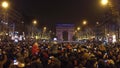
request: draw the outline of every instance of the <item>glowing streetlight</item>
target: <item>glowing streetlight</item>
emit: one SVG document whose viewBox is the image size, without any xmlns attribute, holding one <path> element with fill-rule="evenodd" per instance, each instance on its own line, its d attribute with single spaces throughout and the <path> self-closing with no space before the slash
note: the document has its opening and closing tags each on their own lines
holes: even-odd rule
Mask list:
<svg viewBox="0 0 120 68">
<path fill-rule="evenodd" d="M 8 24 L 8 14 L 7 9 L 9 6 L 9 5 L 8 1 L 3 1 L 0 3 L 2 8 L 4 9 L 3 12 L 3 19 L 5 26 L 6 24 L 4 31 L 5 33 L 9 33 Z M 5 35 L 5 34 L 4 33 L 4 35 Z"/>
<path fill-rule="evenodd" d="M 87 21 L 85 19 L 83 22 L 83 25 L 86 25 L 87 23 Z"/>
<path fill-rule="evenodd" d="M 32 25 L 33 23 L 32 30 L 32 38 L 34 38 L 34 35 L 33 30 L 35 30 L 35 25 L 37 24 L 37 20 L 33 20 Z"/>
<path fill-rule="evenodd" d="M 2 3 L 2 7 L 6 9 L 7 8 L 9 7 L 9 3 L 7 1 L 3 1 Z"/>
<path fill-rule="evenodd" d="M 108 0 L 101 0 L 101 4 L 103 5 L 107 5 L 108 4 Z"/>
<path fill-rule="evenodd" d="M 34 19 L 33 24 L 36 25 L 37 23 L 36 19 L 35 21 Z"/>
<path fill-rule="evenodd" d="M 46 27 L 42 28 L 45 30 L 48 28 Z"/>
<path fill-rule="evenodd" d="M 78 32 L 81 28 L 79 27 L 77 27 Z"/>
</svg>

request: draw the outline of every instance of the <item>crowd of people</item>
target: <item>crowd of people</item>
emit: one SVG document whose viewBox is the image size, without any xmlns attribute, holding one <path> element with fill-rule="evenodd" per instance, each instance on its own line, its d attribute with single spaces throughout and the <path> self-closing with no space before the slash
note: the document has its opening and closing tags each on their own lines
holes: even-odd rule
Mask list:
<svg viewBox="0 0 120 68">
<path fill-rule="evenodd" d="M 27 42 L 25 41 L 16 43 L 10 42 L 6 41 L 8 42 L 0 42 L 0 68 L 120 68 L 120 45 L 118 44 L 110 44 L 106 45 L 94 42 L 88 42 L 80 44 L 81 43 L 72 43 L 68 42 L 60 43 L 49 43 L 35 42 L 31 41 Z"/>
</svg>

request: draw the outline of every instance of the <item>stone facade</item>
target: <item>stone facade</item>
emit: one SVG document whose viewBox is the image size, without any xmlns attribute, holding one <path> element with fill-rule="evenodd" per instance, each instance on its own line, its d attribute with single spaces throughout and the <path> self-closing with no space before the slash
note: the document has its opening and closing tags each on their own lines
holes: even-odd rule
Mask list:
<svg viewBox="0 0 120 68">
<path fill-rule="evenodd" d="M 56 27 L 56 35 L 58 38 L 58 40 L 63 41 L 72 41 L 73 40 L 72 37 L 73 39 L 74 29 L 74 24 L 57 24 Z M 62 34 L 65 32 L 66 32 L 66 34 Z"/>
</svg>

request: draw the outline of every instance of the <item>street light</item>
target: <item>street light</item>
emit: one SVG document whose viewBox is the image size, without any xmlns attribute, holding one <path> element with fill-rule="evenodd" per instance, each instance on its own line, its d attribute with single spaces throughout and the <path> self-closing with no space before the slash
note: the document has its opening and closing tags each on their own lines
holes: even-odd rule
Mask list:
<svg viewBox="0 0 120 68">
<path fill-rule="evenodd" d="M 112 16 L 113 18 L 114 16 L 114 21 L 118 22 L 117 23 L 117 30 L 118 34 L 117 32 L 118 35 L 115 36 L 118 36 L 117 39 L 119 39 L 119 38 L 120 33 L 119 35 L 120 31 L 120 25 L 119 27 L 120 20 L 119 7 L 118 9 L 116 5 L 114 5 L 114 3 L 112 1 L 108 0 L 101 0 L 101 4 L 104 6 L 106 6 L 107 5 L 110 9 Z M 117 1 L 116 0 L 116 2 L 117 2 Z M 118 4 L 119 4 L 119 3 L 118 2 Z M 109 28 L 108 27 L 108 29 L 109 29 Z M 114 31 L 114 33 L 115 33 L 115 32 Z"/>
<path fill-rule="evenodd" d="M 78 39 L 79 41 L 80 39 L 80 29 L 82 28 L 78 27 L 77 27 Z"/>
<path fill-rule="evenodd" d="M 43 29 L 46 30 L 48 28 L 44 27 Z"/>
<path fill-rule="evenodd" d="M 2 7 L 6 9 L 7 8 L 9 7 L 9 3 L 7 1 L 3 1 L 2 3 Z"/>
<path fill-rule="evenodd" d="M 47 27 L 43 27 L 43 33 L 45 33 L 47 29 Z"/>
<path fill-rule="evenodd" d="M 83 25 L 86 25 L 87 23 L 87 21 L 85 19 L 83 22 Z"/>
<path fill-rule="evenodd" d="M 79 27 L 77 27 L 78 32 L 81 28 Z"/>
<path fill-rule="evenodd" d="M 3 19 L 2 17 L 3 21 L 2 19 L 3 23 L 3 33 L 6 33 L 4 35 L 7 33 L 9 33 L 8 24 L 8 16 L 7 9 L 9 6 L 9 5 L 8 1 L 3 1 L 1 2 L 1 6 L 3 9 Z"/>
<path fill-rule="evenodd" d="M 108 4 L 108 0 L 101 0 L 101 4 L 103 5 L 107 5 Z"/>
<path fill-rule="evenodd" d="M 47 32 L 46 34 L 47 27 L 43 27 L 42 38 L 46 39 L 46 38 L 47 34 L 46 36 Z"/>
<path fill-rule="evenodd" d="M 88 27 L 84 25 L 87 25 L 87 21 L 85 20 L 84 19 L 82 24 L 86 27 L 84 27 L 86 38 L 87 38 L 87 30 L 85 28 Z"/>
<path fill-rule="evenodd" d="M 32 38 L 34 38 L 34 37 L 33 29 L 34 31 L 33 27 L 34 29 L 36 24 L 37 24 L 37 20 L 33 20 L 32 24 L 33 22 L 32 31 Z"/>
<path fill-rule="evenodd" d="M 36 19 L 35 21 L 34 19 L 33 24 L 36 25 L 37 23 Z"/>
</svg>

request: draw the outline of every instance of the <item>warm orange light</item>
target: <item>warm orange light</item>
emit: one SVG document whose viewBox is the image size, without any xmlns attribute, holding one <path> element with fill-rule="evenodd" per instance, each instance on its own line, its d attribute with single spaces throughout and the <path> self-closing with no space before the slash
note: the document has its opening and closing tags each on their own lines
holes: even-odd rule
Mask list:
<svg viewBox="0 0 120 68">
<path fill-rule="evenodd" d="M 101 4 L 103 5 L 107 5 L 108 4 L 108 0 L 101 0 Z"/>
<path fill-rule="evenodd" d="M 79 27 L 77 27 L 78 32 L 81 28 Z"/>
<path fill-rule="evenodd" d="M 85 19 L 83 22 L 83 25 L 86 25 L 87 23 L 87 21 Z"/>
<path fill-rule="evenodd" d="M 4 8 L 8 8 L 9 4 L 7 1 L 3 1 L 2 4 L 3 9 Z"/>
<path fill-rule="evenodd" d="M 33 24 L 36 25 L 37 23 L 36 19 L 35 21 L 34 19 Z"/>
<path fill-rule="evenodd" d="M 45 30 L 48 28 L 46 27 L 42 28 Z"/>
</svg>

